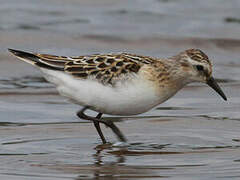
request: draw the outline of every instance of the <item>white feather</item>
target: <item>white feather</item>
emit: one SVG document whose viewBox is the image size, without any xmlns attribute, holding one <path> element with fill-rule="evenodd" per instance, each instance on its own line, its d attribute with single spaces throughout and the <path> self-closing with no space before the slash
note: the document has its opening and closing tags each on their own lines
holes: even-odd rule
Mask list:
<svg viewBox="0 0 240 180">
<path fill-rule="evenodd" d="M 96 111 L 108 114 L 117 115 L 133 115 L 142 113 L 147 111 L 155 106 L 160 103 L 163 99 L 157 96 L 155 89 L 150 83 L 140 77 L 136 77 L 132 79 L 127 82 L 121 82 L 115 87 L 104 85 L 95 80 L 89 79 L 84 80 L 74 78 L 70 75 L 60 71 L 49 70 L 41 68 L 44 73 L 47 80 L 53 83 L 57 86 L 57 89 L 61 95 L 65 96 L 74 101 L 74 102 L 83 106 L 89 106 Z"/>
</svg>

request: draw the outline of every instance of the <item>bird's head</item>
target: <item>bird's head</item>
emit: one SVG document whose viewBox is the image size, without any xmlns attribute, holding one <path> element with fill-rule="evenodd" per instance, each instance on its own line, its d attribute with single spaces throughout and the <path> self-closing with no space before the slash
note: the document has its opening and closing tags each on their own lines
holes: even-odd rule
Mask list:
<svg viewBox="0 0 240 180">
<path fill-rule="evenodd" d="M 212 88 L 225 100 L 227 100 L 226 96 L 225 95 L 221 89 L 212 76 L 212 65 L 207 55 L 200 50 L 198 49 L 189 49 L 183 52 L 182 52 L 177 56 L 176 56 L 179 61 L 180 65 L 189 82 L 202 82 L 207 84 Z"/>
</svg>

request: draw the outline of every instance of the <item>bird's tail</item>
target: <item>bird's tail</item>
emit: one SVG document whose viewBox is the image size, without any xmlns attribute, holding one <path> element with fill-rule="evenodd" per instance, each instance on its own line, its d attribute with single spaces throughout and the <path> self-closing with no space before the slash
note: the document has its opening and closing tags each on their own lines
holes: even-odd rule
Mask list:
<svg viewBox="0 0 240 180">
<path fill-rule="evenodd" d="M 61 58 L 60 58 L 57 56 L 42 54 L 35 54 L 22 51 L 18 50 L 10 49 L 8 49 L 10 52 L 18 58 L 26 62 L 39 67 L 54 70 L 59 70 L 63 72 L 65 63 L 69 61 L 69 60 Z"/>
</svg>

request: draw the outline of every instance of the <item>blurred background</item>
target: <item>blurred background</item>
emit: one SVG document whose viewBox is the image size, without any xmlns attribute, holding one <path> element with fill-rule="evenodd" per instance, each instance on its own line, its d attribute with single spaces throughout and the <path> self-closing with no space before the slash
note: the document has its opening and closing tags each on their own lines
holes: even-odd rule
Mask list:
<svg viewBox="0 0 240 180">
<path fill-rule="evenodd" d="M 203 0 L 199 1 L 179 0 L 77 0 L 0 0 L 0 152 L 1 160 L 0 179 L 131 179 L 157 179 L 161 178 L 182 179 L 217 179 L 239 179 L 240 175 L 239 145 L 240 113 L 240 4 L 240 0 Z M 79 106 L 72 104 L 58 95 L 54 87 L 43 79 L 41 73 L 34 67 L 18 60 L 8 52 L 7 48 L 50 54 L 76 56 L 96 53 L 127 52 L 156 57 L 168 57 L 176 54 L 188 48 L 199 48 L 207 54 L 214 64 L 213 73 L 228 98 L 228 102 L 224 102 L 215 92 L 203 84 L 193 84 L 183 89 L 176 96 L 160 106 L 142 115 L 135 117 L 108 117 L 115 121 L 124 120 L 119 126 L 129 139 L 129 143 L 123 147 L 117 145 L 99 146 L 101 143 L 91 123 L 77 119 L 75 112 L 79 110 Z M 117 142 L 111 131 L 103 127 L 109 142 Z"/>
</svg>

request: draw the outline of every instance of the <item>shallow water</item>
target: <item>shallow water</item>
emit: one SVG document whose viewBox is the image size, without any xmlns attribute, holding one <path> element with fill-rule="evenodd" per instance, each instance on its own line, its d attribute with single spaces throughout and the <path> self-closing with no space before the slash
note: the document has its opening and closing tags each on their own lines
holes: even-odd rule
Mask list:
<svg viewBox="0 0 240 180">
<path fill-rule="evenodd" d="M 120 179 L 175 179 L 179 180 L 198 179 L 204 180 L 213 179 L 239 179 L 240 175 L 240 92 L 240 60 L 240 46 L 239 1 L 235 0 L 230 1 L 216 0 L 211 1 L 163 0 L 153 0 L 113 1 L 65 0 L 38 1 L 22 0 L 20 4 L 17 0 L 6 1 L 0 0 L 0 116 L 0 179 L 50 179 L 90 179 L 107 179 L 111 180 Z M 117 122 L 118 127 L 124 132 L 128 139 L 128 143 L 119 143 L 108 128 L 102 127 L 105 135 L 112 144 L 102 145 L 92 124 L 77 118 L 75 114 L 80 107 L 70 103 L 64 98 L 59 96 L 53 86 L 45 81 L 38 70 L 17 60 L 5 50 L 11 48 L 55 54 L 68 55 L 77 55 L 101 52 L 124 51 L 160 57 L 171 56 L 184 49 L 193 47 L 202 49 L 207 53 L 214 63 L 214 75 L 229 99 L 225 103 L 215 92 L 205 85 L 201 84 L 193 84 L 185 88 L 168 101 L 148 112 L 134 117 L 121 117 L 103 116 Z M 89 111 L 90 116 L 95 112 Z"/>
</svg>

